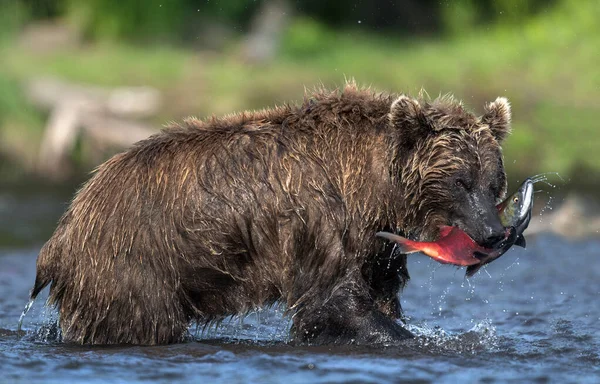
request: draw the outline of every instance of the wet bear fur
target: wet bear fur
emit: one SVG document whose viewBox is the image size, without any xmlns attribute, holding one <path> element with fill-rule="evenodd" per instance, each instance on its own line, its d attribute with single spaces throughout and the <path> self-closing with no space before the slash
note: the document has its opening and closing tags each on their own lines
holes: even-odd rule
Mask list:
<svg viewBox="0 0 600 384">
<path fill-rule="evenodd" d="M 297 343 L 325 344 L 332 343 L 393 343 L 412 336 L 397 320 L 402 315 L 397 295 L 409 278 L 405 256 L 394 253 L 393 246 L 374 236 L 378 230 L 392 231 L 418 240 L 435 240 L 440 224 L 459 226 L 481 244 L 491 244 L 503 234 L 493 205 L 505 194 L 506 182 L 500 146 L 510 127 L 510 107 L 503 97 L 487 105 L 483 116 L 474 116 L 450 96 L 432 100 L 375 92 L 349 84 L 341 90 L 317 90 L 306 95 L 304 103 L 204 120 L 191 119 L 170 127 L 104 162 L 77 194 L 52 235 L 39 254 L 32 299 L 50 283 L 49 303 L 57 307 L 64 341 L 86 344 L 165 344 L 185 340 L 190 322 L 206 324 L 277 302 L 284 302 L 293 319 L 290 341 Z"/>
</svg>

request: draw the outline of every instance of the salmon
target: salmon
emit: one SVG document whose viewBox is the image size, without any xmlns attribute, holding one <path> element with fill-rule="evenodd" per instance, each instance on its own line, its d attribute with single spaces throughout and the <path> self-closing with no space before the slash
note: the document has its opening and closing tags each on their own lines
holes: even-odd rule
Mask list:
<svg viewBox="0 0 600 384">
<path fill-rule="evenodd" d="M 440 236 L 438 240 L 434 242 L 423 242 L 413 241 L 392 233 L 386 232 L 379 232 L 375 235 L 397 243 L 400 253 L 407 254 L 421 252 L 441 263 L 458 265 L 459 266 L 468 266 L 478 264 L 482 261 L 473 255 L 477 252 L 484 254 L 492 252 L 492 250 L 480 246 L 467 234 L 459 228 L 451 226 L 442 226 L 440 229 Z"/>
<path fill-rule="evenodd" d="M 449 226 L 440 226 L 440 236 L 436 242 L 420 242 L 407 239 L 399 235 L 387 232 L 379 232 L 375 235 L 395 242 L 400 253 L 405 254 L 420 252 L 441 263 L 467 267 L 466 277 L 471 277 L 484 265 L 498 258 L 506 252 L 514 245 L 525 247 L 526 243 L 523 234 L 528 225 L 531 218 L 531 211 L 533 204 L 533 180 L 528 178 L 522 184 L 516 192 L 496 206 L 500 220 L 505 229 L 505 238 L 493 248 L 486 248 L 478 244 L 466 233 L 457 227 Z"/>
</svg>

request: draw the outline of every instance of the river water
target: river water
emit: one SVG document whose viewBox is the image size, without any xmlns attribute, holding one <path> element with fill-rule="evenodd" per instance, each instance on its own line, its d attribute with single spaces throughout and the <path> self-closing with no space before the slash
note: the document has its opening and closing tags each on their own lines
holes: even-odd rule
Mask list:
<svg viewBox="0 0 600 384">
<path fill-rule="evenodd" d="M 470 279 L 464 279 L 464 269 L 438 264 L 421 255 L 411 255 L 409 269 L 412 279 L 401 297 L 410 329 L 419 336 L 401 346 L 387 347 L 295 347 L 286 344 L 289 319 L 283 316 L 281 308 L 273 308 L 252 314 L 244 319 L 234 318 L 217 328 L 203 331 L 190 327 L 191 339 L 187 343 L 156 347 L 93 347 L 70 345 L 57 341 L 54 310 L 43 307 L 46 294 L 39 298 L 25 318 L 23 325 L 25 335 L 17 335 L 17 324 L 35 276 L 35 260 L 42 243 L 39 239 L 36 246 L 0 247 L 0 382 L 203 382 L 259 382 L 263 383 L 366 382 L 454 383 L 459 382 L 515 382 L 600 383 L 600 240 L 594 239 L 574 242 L 550 235 L 528 237 L 528 249 L 515 248 Z M 43 233 L 38 216 L 31 212 L 20 220 L 8 221 L 0 203 L 0 212 L 4 218 L 0 228 L 16 236 L 31 226 L 30 232 Z M 44 208 L 50 217 L 64 208 Z"/>
</svg>

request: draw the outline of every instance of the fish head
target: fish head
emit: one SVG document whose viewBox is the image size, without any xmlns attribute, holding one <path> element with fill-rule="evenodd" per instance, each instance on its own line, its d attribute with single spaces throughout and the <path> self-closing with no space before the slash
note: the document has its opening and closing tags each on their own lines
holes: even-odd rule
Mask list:
<svg viewBox="0 0 600 384">
<path fill-rule="evenodd" d="M 498 214 L 502 223 L 505 227 L 515 227 L 518 233 L 521 234 L 528 226 L 531 216 L 531 211 L 533 204 L 533 181 L 529 178 L 527 178 L 516 191 L 497 206 Z"/>
</svg>

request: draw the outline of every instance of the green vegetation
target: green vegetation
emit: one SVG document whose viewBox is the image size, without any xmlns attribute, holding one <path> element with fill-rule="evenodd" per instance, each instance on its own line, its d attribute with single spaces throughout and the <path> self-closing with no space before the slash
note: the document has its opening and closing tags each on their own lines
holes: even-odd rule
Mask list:
<svg viewBox="0 0 600 384">
<path fill-rule="evenodd" d="M 355 78 L 359 84 L 416 95 L 423 87 L 432 97 L 446 93 L 454 93 L 473 109 L 481 111 L 483 103 L 501 95 L 509 97 L 514 108 L 514 132 L 505 145 L 508 172 L 519 177 L 533 173 L 555 171 L 567 178 L 574 167 L 586 167 L 600 173 L 600 131 L 597 126 L 600 107 L 600 71 L 598 49 L 600 45 L 600 3 L 593 1 L 574 2 L 563 0 L 552 7 L 524 19 L 516 14 L 494 25 L 476 25 L 467 32 L 446 22 L 447 28 L 455 32 L 441 38 L 406 37 L 398 38 L 366 31 L 357 24 L 354 29 L 333 30 L 310 18 L 296 17 L 283 36 L 280 55 L 274 62 L 263 66 L 247 66 L 240 60 L 238 38 L 234 39 L 222 53 L 203 53 L 167 45 L 118 43 L 113 39 L 50 52 L 38 52 L 18 46 L 15 39 L 4 39 L 0 53 L 0 149 L 30 157 L 37 151 L 43 116 L 26 104 L 20 84 L 34 76 L 51 75 L 78 82 L 105 85 L 152 85 L 164 92 L 166 106 L 156 121 L 162 123 L 189 115 L 218 115 L 242 109 L 253 109 L 302 98 L 304 87 L 342 85 L 345 78 Z M 471 17 L 468 8 L 453 10 L 467 19 Z"/>
</svg>

